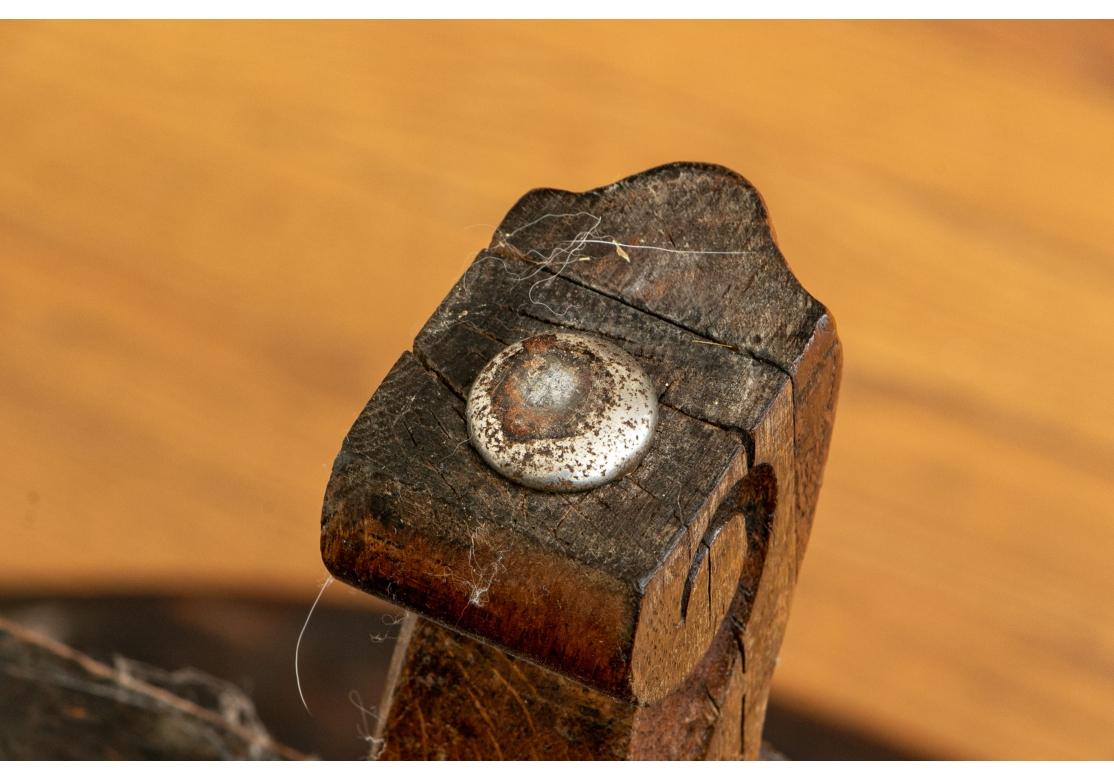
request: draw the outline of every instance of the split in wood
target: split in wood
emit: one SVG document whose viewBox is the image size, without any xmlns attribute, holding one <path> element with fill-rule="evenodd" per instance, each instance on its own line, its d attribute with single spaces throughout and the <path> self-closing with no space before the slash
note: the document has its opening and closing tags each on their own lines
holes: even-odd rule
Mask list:
<svg viewBox="0 0 1114 780">
<path fill-rule="evenodd" d="M 674 163 L 585 194 L 536 189 L 518 202 L 499 227 L 492 243 L 465 273 L 376 391 L 344 441 L 327 488 L 322 519 L 322 558 L 335 577 L 417 612 L 396 652 L 393 699 L 385 721 L 386 756 L 466 758 L 757 757 L 769 685 L 812 519 L 832 425 L 841 365 L 840 345 L 830 315 L 795 279 L 775 245 L 760 195 L 743 177 L 718 166 Z M 509 343 L 552 331 L 604 336 L 636 357 L 659 391 L 660 415 L 654 441 L 637 469 L 615 482 L 575 496 L 545 493 L 514 484 L 496 474 L 467 446 L 463 400 L 480 369 Z M 585 241 L 585 218 L 612 239 Z"/>
</svg>

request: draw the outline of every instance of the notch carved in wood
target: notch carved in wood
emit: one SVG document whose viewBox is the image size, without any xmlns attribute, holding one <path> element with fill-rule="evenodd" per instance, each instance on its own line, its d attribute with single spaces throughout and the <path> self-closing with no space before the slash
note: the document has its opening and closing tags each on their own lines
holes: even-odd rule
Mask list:
<svg viewBox="0 0 1114 780">
<path fill-rule="evenodd" d="M 535 189 L 520 200 L 378 388 L 343 442 L 326 492 L 322 523 L 322 557 L 334 577 L 412 610 L 395 655 L 389 704 L 381 723 L 388 757 L 509 758 L 757 757 L 769 685 L 815 506 L 832 424 L 840 373 L 841 349 L 830 314 L 794 279 L 776 245 L 760 195 L 743 177 L 721 167 L 678 162 L 587 193 Z M 602 336 L 635 356 L 660 392 L 659 429 L 637 469 L 614 482 L 579 494 L 551 494 L 516 485 L 490 470 L 467 443 L 463 402 L 480 368 L 509 343 L 554 330 Z"/>
</svg>

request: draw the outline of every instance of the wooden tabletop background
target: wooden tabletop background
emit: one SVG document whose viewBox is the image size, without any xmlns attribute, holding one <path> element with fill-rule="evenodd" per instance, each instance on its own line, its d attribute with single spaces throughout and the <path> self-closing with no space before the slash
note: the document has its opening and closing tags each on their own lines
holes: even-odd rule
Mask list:
<svg viewBox="0 0 1114 780">
<path fill-rule="evenodd" d="M 748 176 L 765 195 L 785 254 L 805 286 L 833 310 L 845 348 L 845 376 L 825 482 L 774 694 L 930 755 L 953 757 L 1114 757 L 1114 28 L 1109 24 L 446 24 L 15 24 L 0 25 L 0 591 L 261 593 L 311 600 L 323 574 L 317 546 L 320 503 L 333 454 L 364 401 L 518 196 L 534 186 L 586 189 L 667 161 L 693 159 L 722 163 Z"/>
</svg>

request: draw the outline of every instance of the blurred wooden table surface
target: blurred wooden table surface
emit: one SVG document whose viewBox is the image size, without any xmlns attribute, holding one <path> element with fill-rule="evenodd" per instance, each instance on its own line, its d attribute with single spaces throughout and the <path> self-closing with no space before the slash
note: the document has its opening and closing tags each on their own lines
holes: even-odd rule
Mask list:
<svg viewBox="0 0 1114 780">
<path fill-rule="evenodd" d="M 282 592 L 309 600 L 321 575 L 317 525 L 328 468 L 346 429 L 378 382 L 517 196 L 536 185 L 582 190 L 678 158 L 717 161 L 744 173 L 765 193 L 786 255 L 805 285 L 834 311 L 845 347 L 845 379 L 819 512 L 777 678 L 776 694 L 933 755 L 957 757 L 1114 757 L 1114 322 L 1114 27 L 1108 24 L 26 24 L 0 25 L 0 501 L 0 586 L 5 592 L 122 590 Z"/>
</svg>

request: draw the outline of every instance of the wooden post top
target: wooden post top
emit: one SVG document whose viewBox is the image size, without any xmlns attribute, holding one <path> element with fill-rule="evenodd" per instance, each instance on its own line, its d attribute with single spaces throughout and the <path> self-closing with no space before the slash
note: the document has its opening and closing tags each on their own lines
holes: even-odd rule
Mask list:
<svg viewBox="0 0 1114 780">
<path fill-rule="evenodd" d="M 582 194 L 541 188 L 522 197 L 389 373 L 352 426 L 336 459 L 324 501 L 321 554 L 334 577 L 622 699 L 642 704 L 662 700 L 695 668 L 733 607 L 740 584 L 754 598 L 767 567 L 776 503 L 792 526 L 780 544 L 790 590 L 808 533 L 834 410 L 840 355 L 834 324 L 825 308 L 799 285 L 775 244 L 764 204 L 755 188 L 735 172 L 713 165 L 676 162 Z M 647 372 L 659 393 L 659 424 L 648 452 L 634 471 L 615 482 L 581 493 L 555 494 L 526 488 L 497 475 L 469 446 L 463 410 L 470 385 L 486 363 L 509 343 L 553 331 L 599 335 L 632 354 Z"/>
</svg>

